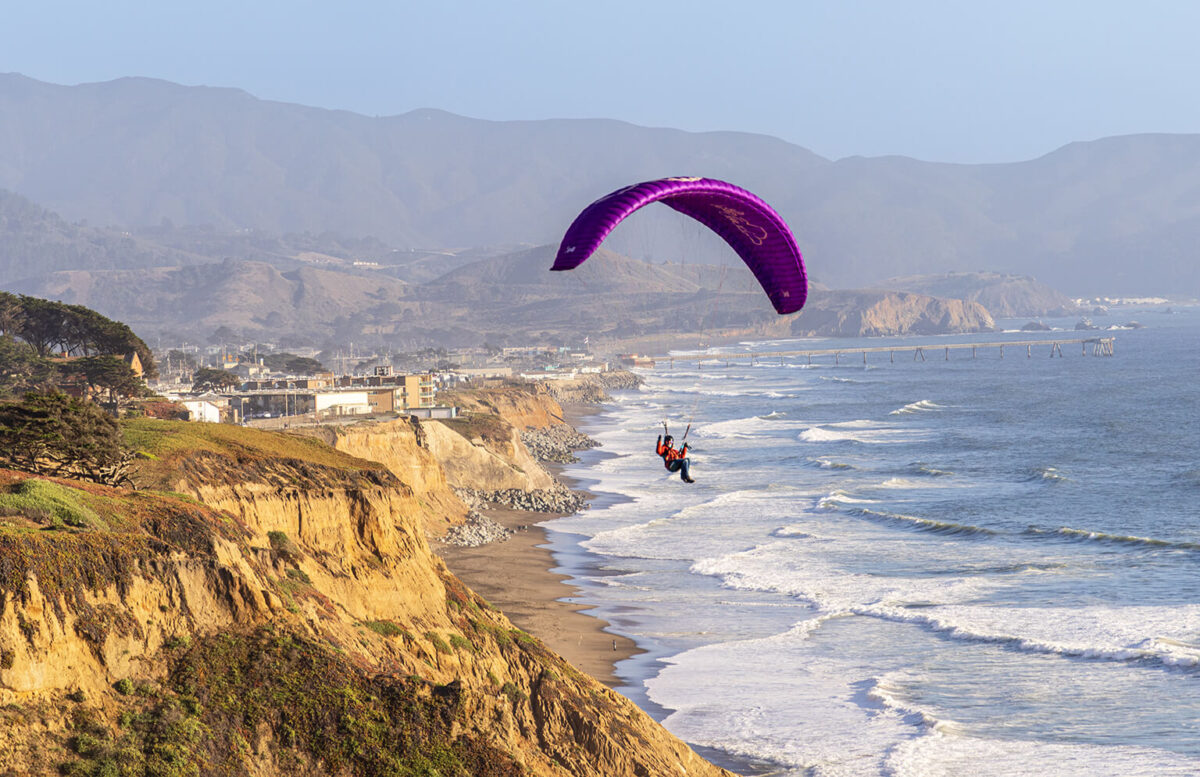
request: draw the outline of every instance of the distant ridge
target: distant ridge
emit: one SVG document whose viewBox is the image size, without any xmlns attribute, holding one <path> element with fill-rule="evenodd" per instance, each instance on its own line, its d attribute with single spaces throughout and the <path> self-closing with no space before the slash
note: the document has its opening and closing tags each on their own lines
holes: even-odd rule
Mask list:
<svg viewBox="0 0 1200 777">
<path fill-rule="evenodd" d="M 899 277 L 885 280 L 880 286 L 888 289 L 915 292 L 943 298 L 958 299 L 981 303 L 994 317 L 1007 318 L 1026 316 L 1031 317 L 1070 315 L 1077 312 L 1077 307 L 1073 301 L 1060 292 L 1027 276 L 1007 275 L 996 273 L 977 272 Z"/>
<path fill-rule="evenodd" d="M 702 174 L 731 181 L 759 193 L 779 210 L 796 232 L 813 276 L 832 286 L 866 286 L 899 275 L 989 270 L 1031 276 L 1073 294 L 1200 294 L 1200 265 L 1193 253 L 1200 240 L 1200 135 L 1147 134 L 1073 143 L 1035 160 L 1010 164 L 969 165 L 929 163 L 901 157 L 826 159 L 776 138 L 737 132 L 690 133 L 607 120 L 481 121 L 430 109 L 380 118 L 261 100 L 238 89 L 190 87 L 142 78 L 61 87 L 9 73 L 0 79 L 0 185 L 73 220 L 140 230 L 168 220 L 180 226 L 210 224 L 219 230 L 252 229 L 268 234 L 335 232 L 354 239 L 372 236 L 398 249 L 554 243 L 577 211 L 603 193 L 632 182 L 670 175 Z M 683 256 L 681 216 L 649 207 L 614 233 L 608 248 L 656 262 L 711 259 L 711 245 Z"/>
</svg>

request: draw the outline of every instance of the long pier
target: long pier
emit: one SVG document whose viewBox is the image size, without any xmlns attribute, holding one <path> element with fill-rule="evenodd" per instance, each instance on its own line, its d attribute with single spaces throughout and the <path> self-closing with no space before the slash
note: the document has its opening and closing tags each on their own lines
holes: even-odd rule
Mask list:
<svg viewBox="0 0 1200 777">
<path fill-rule="evenodd" d="M 1083 356 L 1088 355 L 1090 345 L 1092 356 L 1113 356 L 1115 352 L 1115 337 L 1094 337 L 1090 338 L 1050 338 L 1031 340 L 910 345 L 761 352 L 687 354 L 662 357 L 659 361 L 666 360 L 672 367 L 676 361 L 695 362 L 700 366 L 706 361 L 729 362 L 733 360 L 750 360 L 751 364 L 777 360 L 782 364 L 787 358 L 806 358 L 811 365 L 813 357 L 833 356 L 835 364 L 840 364 L 841 357 L 861 354 L 863 364 L 868 364 L 868 353 L 888 353 L 890 362 L 894 363 L 897 352 L 903 355 L 911 352 L 915 361 L 927 361 L 927 354 L 942 353 L 943 359 L 948 361 L 952 350 L 971 350 L 971 358 L 978 358 L 979 349 L 999 349 L 999 358 L 1004 358 L 1005 349 L 1025 349 L 1025 357 L 1032 358 L 1035 347 L 1039 349 L 1049 347 L 1049 357 L 1064 357 L 1063 346 L 1079 345 Z"/>
</svg>

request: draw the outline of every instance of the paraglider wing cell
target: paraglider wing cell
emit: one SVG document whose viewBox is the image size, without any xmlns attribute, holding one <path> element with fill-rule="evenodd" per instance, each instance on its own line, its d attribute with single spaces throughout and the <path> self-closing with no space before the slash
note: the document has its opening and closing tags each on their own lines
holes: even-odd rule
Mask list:
<svg viewBox="0 0 1200 777">
<path fill-rule="evenodd" d="M 574 269 L 591 255 L 618 224 L 639 208 L 658 201 L 698 221 L 722 237 L 748 266 L 764 289 L 776 310 L 781 314 L 795 312 L 803 307 L 807 293 L 806 274 L 799 249 L 786 223 L 769 205 L 755 195 L 732 184 L 708 178 L 668 178 L 636 184 L 616 191 L 592 203 L 575 220 L 566 232 L 551 270 L 559 271 Z"/>
</svg>

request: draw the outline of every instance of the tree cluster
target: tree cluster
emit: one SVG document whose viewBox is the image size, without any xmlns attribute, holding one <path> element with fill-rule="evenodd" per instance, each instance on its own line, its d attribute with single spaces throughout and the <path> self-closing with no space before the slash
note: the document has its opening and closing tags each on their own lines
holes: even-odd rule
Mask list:
<svg viewBox="0 0 1200 777">
<path fill-rule="evenodd" d="M 124 445 L 121 431 L 117 421 L 95 405 L 57 392 L 42 393 L 30 392 L 22 400 L 0 403 L 0 464 L 9 468 L 45 475 L 80 478 L 108 485 L 128 484 L 128 470 L 134 456 Z"/>
<path fill-rule="evenodd" d="M 110 400 L 139 395 L 146 390 L 141 380 L 123 358 L 131 352 L 138 354 L 145 377 L 154 378 L 157 373 L 153 356 L 147 345 L 124 324 L 107 318 L 86 307 L 0 291 L 0 395 L 11 395 L 29 390 L 45 390 L 66 381 L 77 381 L 87 386 L 91 393 L 106 391 Z M 58 362 L 50 357 L 61 355 L 75 358 Z"/>
<path fill-rule="evenodd" d="M 235 388 L 241 384 L 241 378 L 230 372 L 217 368 L 201 368 L 194 371 L 192 391 L 196 393 L 228 391 Z"/>
<path fill-rule="evenodd" d="M 73 356 L 97 356 L 104 355 L 123 356 L 131 352 L 137 352 L 146 378 L 153 378 L 158 375 L 151 350 L 127 325 L 110 319 L 82 305 L 75 305 L 23 295 L 0 292 L 0 335 L 8 335 L 31 346 L 38 356 L 44 358 L 54 354 Z"/>
<path fill-rule="evenodd" d="M 294 375 L 309 375 L 326 371 L 324 365 L 318 360 L 308 357 L 304 357 L 288 352 L 267 353 L 260 357 L 264 365 L 273 371 L 284 372 Z"/>
</svg>

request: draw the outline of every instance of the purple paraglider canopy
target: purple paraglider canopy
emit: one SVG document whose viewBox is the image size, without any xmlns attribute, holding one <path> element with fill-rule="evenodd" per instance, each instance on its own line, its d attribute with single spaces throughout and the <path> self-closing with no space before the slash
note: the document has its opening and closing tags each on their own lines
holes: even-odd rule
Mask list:
<svg viewBox="0 0 1200 777">
<path fill-rule="evenodd" d="M 775 210 L 754 194 L 739 187 L 716 179 L 693 177 L 681 177 L 648 181 L 620 189 L 592 203 L 575 220 L 566 232 L 551 270 L 558 271 L 574 269 L 593 254 L 607 236 L 621 221 L 643 206 L 658 201 L 700 222 L 723 238 L 749 267 L 780 314 L 792 313 L 802 308 L 807 296 L 806 274 L 799 249 L 789 228 Z"/>
</svg>

